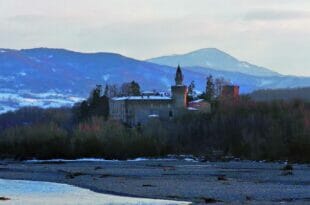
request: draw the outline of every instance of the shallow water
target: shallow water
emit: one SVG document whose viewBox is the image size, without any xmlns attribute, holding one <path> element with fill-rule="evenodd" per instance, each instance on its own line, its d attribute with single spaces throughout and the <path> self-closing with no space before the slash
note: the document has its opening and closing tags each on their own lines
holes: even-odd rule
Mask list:
<svg viewBox="0 0 310 205">
<path fill-rule="evenodd" d="M 76 187 L 70 185 L 44 182 L 25 181 L 19 180 L 6 180 L 0 179 L 0 197 L 7 197 L 11 199 L 7 201 L 0 201 L 0 204 L 7 205 L 53 205 L 57 204 L 68 205 L 82 205 L 86 204 L 99 205 L 114 205 L 118 204 L 131 205 L 180 205 L 190 204 L 187 202 L 180 202 L 163 200 L 145 199 L 128 197 L 124 197 L 112 195 L 95 193 L 89 190 Z"/>
</svg>

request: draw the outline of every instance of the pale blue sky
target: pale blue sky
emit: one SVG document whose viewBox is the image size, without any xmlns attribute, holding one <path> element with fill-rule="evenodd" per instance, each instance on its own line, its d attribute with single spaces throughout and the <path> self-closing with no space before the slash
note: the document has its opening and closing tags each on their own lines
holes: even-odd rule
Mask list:
<svg viewBox="0 0 310 205">
<path fill-rule="evenodd" d="M 289 74 L 310 76 L 310 0 L 305 0 L 0 0 L 0 47 L 9 48 L 56 47 L 88 52 L 99 51 L 115 52 L 139 59 L 143 59 L 163 55 L 188 52 L 197 49 L 209 47 L 215 47 L 227 52 L 240 59 L 259 65 L 265 66 L 284 74 Z"/>
</svg>

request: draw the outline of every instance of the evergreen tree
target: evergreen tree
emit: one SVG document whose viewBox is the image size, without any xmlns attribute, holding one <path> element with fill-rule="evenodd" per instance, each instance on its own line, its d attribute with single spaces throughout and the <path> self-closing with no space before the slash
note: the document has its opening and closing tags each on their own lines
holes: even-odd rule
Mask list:
<svg viewBox="0 0 310 205">
<path fill-rule="evenodd" d="M 215 87 L 213 79 L 213 76 L 211 75 L 210 74 L 207 78 L 206 88 L 205 99 L 209 101 L 212 101 L 214 97 L 215 93 Z"/>
<path fill-rule="evenodd" d="M 188 89 L 187 102 L 192 101 L 194 99 L 194 95 L 195 83 L 193 80 L 188 87 Z"/>
<path fill-rule="evenodd" d="M 121 91 L 118 87 L 117 85 L 113 84 L 112 85 L 108 85 L 107 94 L 105 94 L 108 98 L 112 98 L 118 96 L 122 95 L 121 94 Z"/>
<path fill-rule="evenodd" d="M 101 95 L 102 89 L 102 85 L 96 85 L 96 88 L 92 90 L 94 91 L 91 92 L 91 95 L 89 99 L 88 99 L 90 107 L 91 107 L 91 109 L 98 106 L 100 102 Z"/>
<path fill-rule="evenodd" d="M 138 83 L 134 81 L 133 81 L 129 83 L 123 83 L 121 87 L 121 92 L 123 96 L 136 96 L 141 95 L 140 87 Z"/>
<path fill-rule="evenodd" d="M 109 112 L 109 99 L 106 95 L 102 95 L 102 86 L 97 84 L 96 88 L 93 89 L 89 98 L 76 106 L 74 110 L 76 116 L 79 121 L 88 119 L 94 116 L 104 117 L 106 119 L 108 118 Z M 108 91 L 106 90 L 105 90 L 106 93 Z M 106 88 L 107 89 L 107 85 Z"/>
<path fill-rule="evenodd" d="M 133 96 L 136 96 L 141 95 L 140 86 L 137 82 L 133 81 L 132 81 L 130 85 L 130 91 Z"/>
<path fill-rule="evenodd" d="M 104 92 L 104 96 L 107 96 L 108 98 L 109 92 L 109 86 L 110 85 L 106 84 Z"/>
</svg>

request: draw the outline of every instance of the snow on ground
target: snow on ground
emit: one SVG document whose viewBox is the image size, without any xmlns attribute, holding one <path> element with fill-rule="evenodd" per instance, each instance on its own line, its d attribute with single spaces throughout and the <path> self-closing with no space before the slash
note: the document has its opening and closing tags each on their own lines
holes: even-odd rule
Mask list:
<svg viewBox="0 0 310 205">
<path fill-rule="evenodd" d="M 50 91 L 43 93 L 33 93 L 27 90 L 21 90 L 17 91 L 11 90 L 0 89 L 0 113 L 4 113 L 6 112 L 15 110 L 22 107 L 29 106 L 35 106 L 45 108 L 53 107 L 54 108 L 65 106 L 71 106 L 76 103 L 81 101 L 85 99 L 80 97 L 67 94 L 61 94 L 54 91 Z"/>
<path fill-rule="evenodd" d="M 0 114 L 3 113 L 9 112 L 10 111 L 14 111 L 15 109 L 15 108 L 8 106 L 4 106 L 0 105 Z"/>
<path fill-rule="evenodd" d="M 266 79 L 262 79 L 260 82 L 260 86 L 262 87 L 270 85 L 272 82 L 272 80 Z"/>
<path fill-rule="evenodd" d="M 205 61 L 205 65 L 208 67 L 212 67 L 213 65 L 213 64 L 207 61 L 206 63 Z"/>
<path fill-rule="evenodd" d="M 38 58 L 34 57 L 30 57 L 28 58 L 38 63 L 40 63 L 42 61 Z"/>
<path fill-rule="evenodd" d="M 26 76 L 28 74 L 24 72 L 19 72 L 21 73 L 17 73 L 21 76 Z"/>
<path fill-rule="evenodd" d="M 26 160 L 27 163 L 36 163 L 53 162 L 117 162 L 120 160 L 108 160 L 101 158 L 81 158 L 79 159 L 58 159 L 42 160 L 34 159 L 30 160 Z"/>
<path fill-rule="evenodd" d="M 125 160 L 126 161 L 130 162 L 149 161 L 171 161 L 182 160 L 190 162 L 198 162 L 198 160 L 194 157 L 190 155 L 177 155 L 179 156 L 172 155 L 168 155 L 168 156 L 161 158 L 149 158 L 141 157 L 133 159 Z M 109 160 L 101 158 L 81 158 L 79 159 L 58 159 L 42 160 L 34 159 L 30 160 L 26 160 L 27 163 L 34 163 L 53 162 L 122 162 L 119 160 Z"/>
<path fill-rule="evenodd" d="M 15 76 L 0 76 L 0 81 L 9 82 L 15 80 Z"/>
<path fill-rule="evenodd" d="M 106 74 L 102 76 L 102 77 L 104 81 L 108 81 L 110 77 L 110 74 Z"/>
<path fill-rule="evenodd" d="M 250 68 L 250 65 L 249 64 L 245 62 L 242 62 L 239 64 L 241 67 Z"/>
</svg>

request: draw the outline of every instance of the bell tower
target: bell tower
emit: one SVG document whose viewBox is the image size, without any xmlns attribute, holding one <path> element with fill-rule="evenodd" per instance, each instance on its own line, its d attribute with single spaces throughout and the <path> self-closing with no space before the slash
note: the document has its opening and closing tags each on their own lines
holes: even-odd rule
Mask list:
<svg viewBox="0 0 310 205">
<path fill-rule="evenodd" d="M 184 75 L 183 77 L 182 71 L 180 66 L 179 64 L 176 71 L 175 80 L 175 85 L 171 86 L 172 97 L 174 102 L 174 107 L 177 108 L 186 108 L 187 106 L 187 86 L 183 85 Z"/>
</svg>

